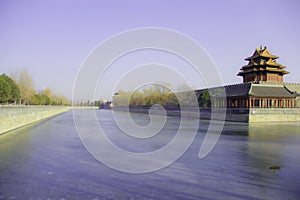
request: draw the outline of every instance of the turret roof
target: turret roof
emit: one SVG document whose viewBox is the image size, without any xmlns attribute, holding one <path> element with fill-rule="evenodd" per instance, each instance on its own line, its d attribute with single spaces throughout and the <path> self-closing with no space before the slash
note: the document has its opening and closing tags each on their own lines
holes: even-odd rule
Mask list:
<svg viewBox="0 0 300 200">
<path fill-rule="evenodd" d="M 260 48 L 256 48 L 252 56 L 246 58 L 245 60 L 249 61 L 249 63 L 241 68 L 240 70 L 242 70 L 236 75 L 240 76 L 244 76 L 242 75 L 247 74 L 254 72 L 275 72 L 283 75 L 284 74 L 288 74 L 289 72 L 282 69 L 286 68 L 286 67 L 276 62 L 276 59 L 280 57 L 270 54 L 267 48 L 267 47 L 262 48 L 261 46 Z"/>
<path fill-rule="evenodd" d="M 263 57 L 275 59 L 279 58 L 279 56 L 274 55 L 270 54 L 267 48 L 267 47 L 262 48 L 261 46 L 260 48 L 256 48 L 252 56 L 246 58 L 244 59 L 249 61 L 255 58 L 259 57 Z"/>
</svg>

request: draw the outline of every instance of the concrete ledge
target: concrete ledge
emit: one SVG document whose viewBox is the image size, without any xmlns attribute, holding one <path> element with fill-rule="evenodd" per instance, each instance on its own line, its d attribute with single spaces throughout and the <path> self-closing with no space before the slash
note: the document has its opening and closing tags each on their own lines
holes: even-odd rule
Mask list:
<svg viewBox="0 0 300 200">
<path fill-rule="evenodd" d="M 0 109 L 0 135 L 12 130 L 25 126 L 43 119 L 54 116 L 61 113 L 65 112 L 71 109 L 71 107 L 49 106 L 32 106 L 16 107 L 12 106 L 6 107 L 1 106 Z"/>
</svg>

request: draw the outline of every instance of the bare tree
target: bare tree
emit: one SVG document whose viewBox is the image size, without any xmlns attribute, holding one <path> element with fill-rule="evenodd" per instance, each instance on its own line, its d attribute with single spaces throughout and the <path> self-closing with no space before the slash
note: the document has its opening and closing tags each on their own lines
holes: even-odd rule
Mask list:
<svg viewBox="0 0 300 200">
<path fill-rule="evenodd" d="M 33 80 L 31 76 L 26 69 L 22 69 L 17 71 L 11 72 L 11 76 L 13 79 L 17 84 L 20 90 L 20 103 L 26 104 L 30 102 L 31 99 L 35 93 Z"/>
<path fill-rule="evenodd" d="M 47 88 L 43 90 L 42 93 L 42 94 L 47 95 L 50 99 L 52 94 L 52 93 L 51 89 Z"/>
</svg>

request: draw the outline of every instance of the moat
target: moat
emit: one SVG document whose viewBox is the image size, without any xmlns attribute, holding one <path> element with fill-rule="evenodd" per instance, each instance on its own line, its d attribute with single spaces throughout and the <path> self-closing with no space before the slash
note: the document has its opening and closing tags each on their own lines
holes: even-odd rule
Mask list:
<svg viewBox="0 0 300 200">
<path fill-rule="evenodd" d="M 200 121 L 198 133 L 191 147 L 173 164 L 161 170 L 155 172 L 143 174 L 128 174 L 111 169 L 102 164 L 89 154 L 82 144 L 76 131 L 71 111 L 43 121 L 8 133 L 0 137 L 0 199 L 300 199 L 300 160 L 299 156 L 300 148 L 300 122 L 282 123 L 255 123 L 251 124 L 235 123 L 226 124 L 218 142 L 210 154 L 202 160 L 197 157 L 208 125 L 208 121 Z M 133 151 L 142 151 L 156 148 L 164 143 L 166 138 L 176 132 L 180 118 L 169 116 L 166 125 L 169 135 L 158 137 L 149 144 L 145 145 L 146 141 L 141 142 L 128 139 L 126 135 L 122 134 L 115 124 L 110 110 L 97 110 L 96 113 L 99 119 L 105 121 L 104 126 L 108 127 L 111 133 L 109 137 L 122 147 L 126 147 Z M 132 113 L 133 118 L 138 119 L 139 124 L 147 124 L 147 115 L 140 113 Z M 273 166 L 279 166 L 281 169 L 269 169 Z M 190 131 L 186 129 L 187 136 Z"/>
</svg>

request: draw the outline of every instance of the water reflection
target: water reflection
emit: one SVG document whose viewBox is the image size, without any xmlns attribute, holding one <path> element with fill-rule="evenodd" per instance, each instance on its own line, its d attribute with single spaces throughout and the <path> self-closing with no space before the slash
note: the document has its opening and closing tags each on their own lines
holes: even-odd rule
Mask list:
<svg viewBox="0 0 300 200">
<path fill-rule="evenodd" d="M 253 123 L 249 124 L 248 133 L 250 138 L 259 138 L 263 139 L 278 138 L 283 138 L 288 139 L 286 138 L 300 137 L 300 122 L 277 122 L 269 123 L 271 122 L 267 123 Z"/>
<path fill-rule="evenodd" d="M 279 122 L 257 123 L 253 123 L 247 124 L 249 123 L 229 122 L 225 122 L 224 127 L 220 126 L 217 122 L 211 122 L 215 125 L 215 129 L 222 129 L 222 134 L 225 135 L 232 135 L 247 136 L 250 138 L 270 139 L 271 138 L 282 138 L 286 139 L 292 137 L 300 137 L 300 122 L 283 122 L 277 123 Z M 210 123 L 207 121 L 203 121 L 201 122 L 200 123 L 200 129 L 207 130 L 206 126 Z"/>
<path fill-rule="evenodd" d="M 269 185 L 278 189 L 284 190 L 295 193 L 299 195 L 298 189 L 300 188 L 300 160 L 298 155 L 300 151 L 300 124 L 293 122 L 283 122 L 281 123 L 257 123 L 249 124 L 248 139 L 246 152 L 247 157 L 245 157 L 249 162 L 249 164 L 259 170 L 261 174 L 264 174 L 265 176 L 272 177 L 273 181 L 267 180 L 263 180 Z"/>
</svg>

